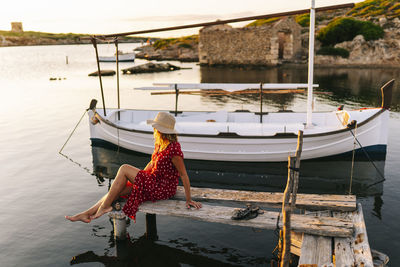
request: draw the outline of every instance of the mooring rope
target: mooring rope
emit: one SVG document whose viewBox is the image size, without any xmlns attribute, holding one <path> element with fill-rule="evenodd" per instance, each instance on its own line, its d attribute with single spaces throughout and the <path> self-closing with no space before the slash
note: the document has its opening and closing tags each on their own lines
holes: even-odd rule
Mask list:
<svg viewBox="0 0 400 267">
<path fill-rule="evenodd" d="M 356 141 L 367 158 L 374 167 L 382 179 L 381 180 L 367 186 L 366 188 L 368 188 L 372 186 L 383 182 L 386 180 L 383 174 L 382 173 L 375 164 L 374 162 L 369 155 L 360 142 L 353 132 L 351 128 L 352 127 L 349 123 L 348 128 L 350 132 L 353 136 Z"/>
<path fill-rule="evenodd" d="M 89 110 L 85 110 L 78 122 L 72 131 L 64 144 L 59 151 L 60 154 L 62 154 L 62 151 L 66 145 L 69 141 L 72 136 L 77 128 L 81 122 L 83 118 L 88 111 Z"/>
<path fill-rule="evenodd" d="M 82 166 L 83 165 L 75 161 L 74 160 L 63 153 L 62 152 L 65 147 L 75 132 L 77 128 L 88 111 L 89 110 L 85 110 L 78 122 L 70 134 L 65 142 L 61 148 L 58 153 L 69 160 L 83 169 L 88 173 L 91 175 L 93 175 L 93 173 L 89 168 Z"/>
<path fill-rule="evenodd" d="M 352 188 L 352 184 L 354 169 L 354 161 L 355 155 L 356 143 L 357 145 L 356 141 L 357 125 L 357 121 L 355 124 L 355 131 L 353 144 L 352 161 L 351 172 L 350 181 L 349 190 L 349 194 L 351 194 Z"/>
</svg>

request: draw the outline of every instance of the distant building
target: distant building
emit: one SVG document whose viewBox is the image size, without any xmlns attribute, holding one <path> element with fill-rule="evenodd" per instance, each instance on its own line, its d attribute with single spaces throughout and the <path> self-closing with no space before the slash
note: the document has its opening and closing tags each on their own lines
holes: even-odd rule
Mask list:
<svg viewBox="0 0 400 267">
<path fill-rule="evenodd" d="M 22 22 L 11 22 L 11 31 L 14 32 L 23 32 L 23 29 Z"/>
<path fill-rule="evenodd" d="M 275 65 L 284 62 L 294 62 L 300 58 L 302 49 L 301 44 L 301 26 L 291 18 L 284 18 L 276 22 L 256 27 L 233 28 L 228 25 L 221 25 L 202 28 L 200 31 L 199 42 L 199 60 L 201 64 L 210 65 L 231 65 Z"/>
</svg>

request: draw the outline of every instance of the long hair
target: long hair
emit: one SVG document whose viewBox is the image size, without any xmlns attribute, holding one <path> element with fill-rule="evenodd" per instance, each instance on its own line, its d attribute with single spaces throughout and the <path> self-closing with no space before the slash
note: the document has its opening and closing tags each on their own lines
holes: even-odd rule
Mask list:
<svg viewBox="0 0 400 267">
<path fill-rule="evenodd" d="M 154 132 L 155 146 L 159 145 L 159 152 L 160 152 L 167 148 L 168 145 L 172 142 L 176 142 L 177 140 L 177 134 L 167 134 L 159 132 L 157 129 L 154 129 Z"/>
</svg>

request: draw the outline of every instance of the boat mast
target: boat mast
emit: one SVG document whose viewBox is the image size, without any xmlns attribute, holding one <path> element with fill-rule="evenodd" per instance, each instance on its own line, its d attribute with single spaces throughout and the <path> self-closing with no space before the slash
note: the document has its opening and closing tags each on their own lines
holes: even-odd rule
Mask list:
<svg viewBox="0 0 400 267">
<path fill-rule="evenodd" d="M 307 118 L 306 127 L 312 127 L 312 114 L 313 92 L 313 83 L 314 61 L 314 46 L 315 24 L 315 0 L 311 0 L 310 18 L 309 47 L 308 73 L 308 85 L 307 106 Z"/>
</svg>

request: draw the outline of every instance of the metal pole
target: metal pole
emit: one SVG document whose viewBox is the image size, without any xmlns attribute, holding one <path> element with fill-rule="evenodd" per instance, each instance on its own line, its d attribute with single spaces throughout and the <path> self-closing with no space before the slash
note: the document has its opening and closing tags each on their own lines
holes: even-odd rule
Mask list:
<svg viewBox="0 0 400 267">
<path fill-rule="evenodd" d="M 264 122 L 263 121 L 263 84 L 261 81 L 260 86 L 260 123 Z"/>
<path fill-rule="evenodd" d="M 120 96 L 119 79 L 119 62 L 118 45 L 118 38 L 115 39 L 116 53 L 116 61 L 117 77 L 117 95 L 118 105 L 118 109 L 120 109 Z M 118 110 L 118 120 L 120 120 L 120 113 Z"/>
<path fill-rule="evenodd" d="M 106 116 L 105 100 L 104 97 L 102 81 L 101 77 L 101 73 L 99 61 L 97 45 L 96 40 L 95 38 L 91 38 L 91 40 L 95 49 L 96 58 L 98 71 L 99 81 L 100 83 L 101 93 L 103 105 L 104 116 Z"/>
<path fill-rule="evenodd" d="M 177 84 L 175 84 L 175 95 L 176 93 L 175 99 L 176 97 L 175 101 L 176 99 L 175 104 L 175 117 L 177 116 L 178 110 L 178 102 L 179 90 L 177 86 Z"/>
<path fill-rule="evenodd" d="M 255 16 L 238 18 L 225 20 L 219 20 L 211 22 L 207 22 L 194 24 L 177 26 L 172 27 L 152 29 L 136 31 L 120 33 L 112 34 L 99 35 L 95 35 L 96 38 L 104 39 L 122 36 L 150 33 L 156 32 L 176 30 L 185 29 L 191 28 L 202 27 L 232 23 L 252 20 L 273 18 L 276 17 L 281 17 L 302 14 L 310 12 L 309 8 L 308 9 L 300 10 L 295 11 L 285 12 L 271 14 Z M 322 11 L 333 10 L 337 9 L 350 8 L 354 7 L 354 2 L 349 4 L 345 4 L 329 6 L 317 8 L 318 11 Z M 81 40 L 87 39 L 87 37 L 82 37 Z"/>
<path fill-rule="evenodd" d="M 308 73 L 308 85 L 307 106 L 307 120 L 306 127 L 312 127 L 312 113 L 313 91 L 313 82 L 314 60 L 314 46 L 315 24 L 315 0 L 311 0 L 310 19 L 309 45 L 309 52 Z"/>
</svg>

